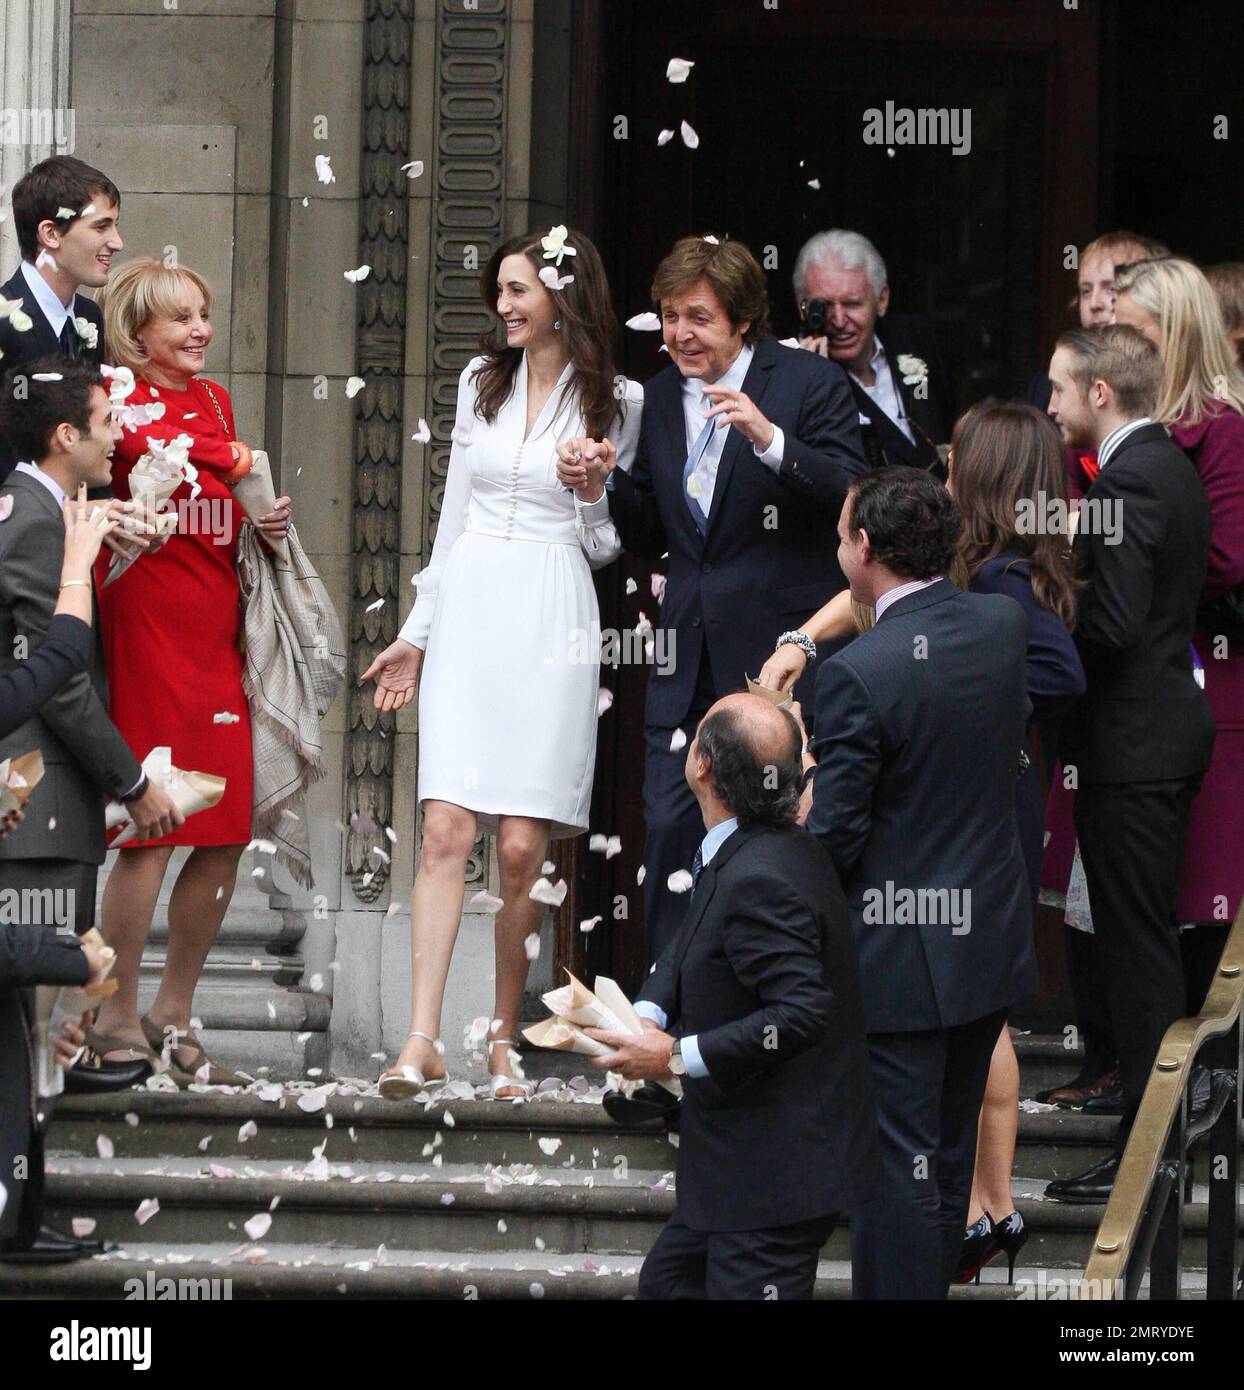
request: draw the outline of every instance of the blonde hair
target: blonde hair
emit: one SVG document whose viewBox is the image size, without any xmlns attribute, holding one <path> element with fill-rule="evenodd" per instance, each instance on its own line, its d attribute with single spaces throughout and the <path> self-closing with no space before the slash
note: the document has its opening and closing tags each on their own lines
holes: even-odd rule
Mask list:
<svg viewBox="0 0 1244 1390">
<path fill-rule="evenodd" d="M 1220 401 L 1244 414 L 1244 379 L 1236 363 L 1218 299 L 1202 271 L 1183 258 L 1169 257 L 1139 262 L 1122 270 L 1116 280 L 1117 295 L 1128 294 L 1154 317 L 1162 338 L 1163 373 L 1152 415 L 1156 422 L 1198 424 L 1210 400 Z"/>
<path fill-rule="evenodd" d="M 148 323 L 161 318 L 172 318 L 188 308 L 188 290 L 195 289 L 203 296 L 205 312 L 210 311 L 214 298 L 204 278 L 183 266 L 171 267 L 156 258 L 140 258 L 127 263 L 111 276 L 108 284 L 96 299 L 105 315 L 106 360 L 117 366 L 127 366 L 140 377 L 148 361 L 138 344 L 138 335 Z"/>
</svg>

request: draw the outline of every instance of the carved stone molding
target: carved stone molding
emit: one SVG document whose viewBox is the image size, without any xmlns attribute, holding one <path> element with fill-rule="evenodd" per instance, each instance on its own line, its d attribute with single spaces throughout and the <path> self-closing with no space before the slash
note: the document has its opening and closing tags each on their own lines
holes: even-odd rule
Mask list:
<svg viewBox="0 0 1244 1390">
<path fill-rule="evenodd" d="M 371 273 L 360 287 L 356 342 L 357 373 L 367 381 L 356 415 L 350 639 L 356 675 L 396 636 L 400 561 L 401 480 L 408 243 L 408 193 L 406 176 L 402 173 L 410 122 L 410 75 L 414 0 L 368 0 L 365 25 L 359 244 L 359 264 L 371 265 Z M 383 894 L 389 875 L 386 856 L 391 848 L 383 833 L 392 820 L 393 718 L 374 709 L 372 686 L 361 689 L 353 682 L 349 698 L 346 802 L 349 821 L 345 866 L 356 898 L 369 904 Z M 382 608 L 367 612 L 380 599 Z"/>
</svg>

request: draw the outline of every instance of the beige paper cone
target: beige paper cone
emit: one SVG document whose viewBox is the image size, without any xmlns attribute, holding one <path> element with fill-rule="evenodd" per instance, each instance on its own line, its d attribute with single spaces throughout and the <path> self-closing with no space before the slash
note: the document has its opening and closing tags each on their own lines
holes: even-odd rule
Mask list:
<svg viewBox="0 0 1244 1390">
<path fill-rule="evenodd" d="M 747 688 L 748 693 L 759 695 L 779 708 L 789 708 L 791 701 L 790 695 L 762 685 L 753 680 L 750 676 L 746 676 Z"/>
<path fill-rule="evenodd" d="M 570 980 L 570 984 L 542 995 L 542 1000 L 554 1015 L 571 1024 L 613 1031 L 639 1031 L 639 1026 L 631 1030 L 624 1020 L 602 1002 L 598 997 L 567 970 Z M 596 984 L 602 983 L 599 976 Z"/>
<path fill-rule="evenodd" d="M 42 751 L 36 749 L 30 753 L 0 762 L 0 816 L 24 807 L 44 774 Z"/>
<path fill-rule="evenodd" d="M 610 1047 L 586 1036 L 579 1027 L 558 1018 L 551 1018 L 523 1029 L 523 1036 L 535 1046 L 552 1050 L 566 1051 L 585 1055 L 598 1056 L 604 1055 L 611 1051 Z"/>
<path fill-rule="evenodd" d="M 276 497 L 269 459 L 265 451 L 255 450 L 252 456 L 252 467 L 249 473 L 232 487 L 233 494 L 249 519 L 253 522 L 275 510 Z M 286 562 L 291 559 L 286 541 L 264 537 L 265 542 Z"/>
<path fill-rule="evenodd" d="M 129 475 L 131 499 L 143 505 L 149 522 L 153 513 L 157 516 L 155 524 L 163 529 L 171 529 L 176 526 L 176 513 L 164 513 L 159 510 L 185 480 L 184 474 L 169 478 L 151 476 L 145 469 L 141 459 Z M 104 583 L 105 588 L 119 577 L 143 555 L 126 558 L 114 553 Z"/>
<path fill-rule="evenodd" d="M 219 804 L 226 787 L 226 778 L 198 771 L 184 771 L 171 764 L 171 749 L 167 746 L 158 746 L 150 751 L 143 761 L 143 769 L 150 780 L 163 788 L 186 817 Z M 112 802 L 105 809 L 106 831 L 121 825 L 127 826 L 109 846 L 113 848 L 131 841 L 137 833 L 128 810 L 122 803 Z"/>
</svg>

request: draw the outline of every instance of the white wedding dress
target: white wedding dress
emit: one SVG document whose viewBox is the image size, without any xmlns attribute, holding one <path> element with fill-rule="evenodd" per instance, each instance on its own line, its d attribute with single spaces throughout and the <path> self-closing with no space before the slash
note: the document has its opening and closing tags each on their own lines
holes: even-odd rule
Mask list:
<svg viewBox="0 0 1244 1390">
<path fill-rule="evenodd" d="M 480 826 L 495 833 L 501 814 L 549 819 L 553 839 L 587 829 L 594 771 L 599 676 L 594 635 L 600 616 L 590 571 L 614 560 L 622 548 L 605 504 L 597 503 L 592 521 L 574 495 L 556 480 L 556 445 L 586 432 L 578 410 L 565 396 L 572 370 L 568 364 L 526 439 L 527 361 L 524 354 L 512 394 L 490 426 L 474 414 L 476 391 L 470 377 L 483 358 L 473 359 L 460 377 L 454 434 L 439 527 L 429 564 L 418 579 L 418 598 L 399 636 L 425 651 L 419 694 L 418 800 L 441 799 L 477 812 Z M 622 466 L 630 467 L 637 444 L 643 388 L 627 380 L 624 422 L 610 432 Z"/>
</svg>

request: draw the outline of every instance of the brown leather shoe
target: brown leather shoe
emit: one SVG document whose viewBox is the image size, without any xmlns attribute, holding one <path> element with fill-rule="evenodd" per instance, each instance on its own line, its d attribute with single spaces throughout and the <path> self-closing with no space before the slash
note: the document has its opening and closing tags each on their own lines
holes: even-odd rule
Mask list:
<svg viewBox="0 0 1244 1390">
<path fill-rule="evenodd" d="M 1064 1108 L 1081 1108 L 1088 1100 L 1110 1096 L 1120 1091 L 1121 1083 L 1118 1067 L 1095 1079 L 1082 1081 L 1077 1079 L 1063 1086 L 1039 1093 L 1034 1099 L 1044 1103 L 1054 1104 Z"/>
</svg>

